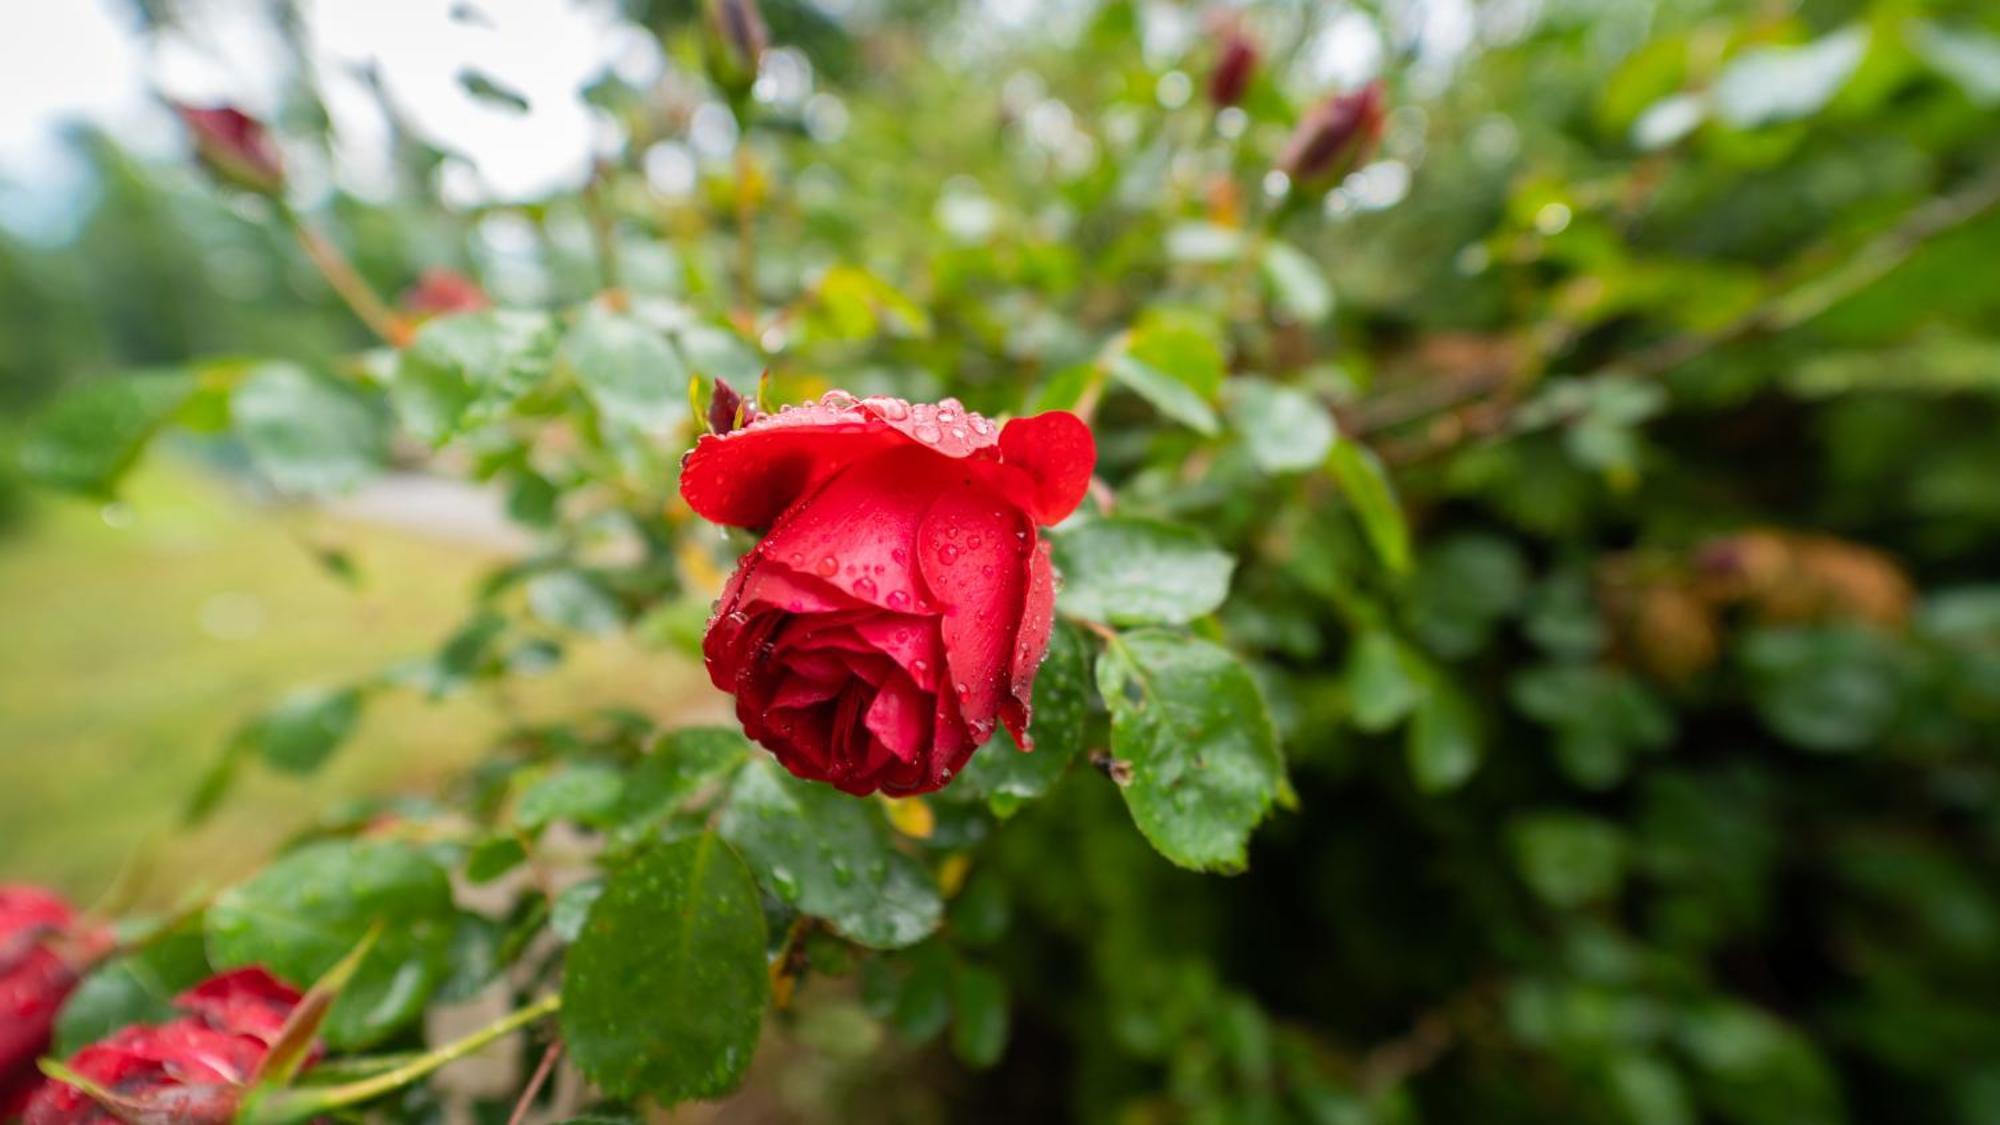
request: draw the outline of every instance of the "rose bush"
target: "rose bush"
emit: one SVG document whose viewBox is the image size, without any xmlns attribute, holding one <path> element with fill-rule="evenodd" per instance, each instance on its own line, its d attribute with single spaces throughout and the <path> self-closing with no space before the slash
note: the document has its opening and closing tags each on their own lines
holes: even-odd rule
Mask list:
<svg viewBox="0 0 2000 1125">
<path fill-rule="evenodd" d="M 729 579 L 702 647 L 715 686 L 734 695 L 744 731 L 799 777 L 829 782 L 850 793 L 916 794 L 944 787 L 1002 722 L 1027 752 L 1034 676 L 1047 651 L 1054 613 L 1055 581 L 1048 548 L 1036 528 L 1067 518 L 1084 496 L 1096 455 L 1088 428 L 1072 414 L 1056 412 L 996 425 L 952 399 L 933 405 L 831 391 L 817 402 L 757 419 L 741 429 L 701 438 L 682 467 L 681 493 L 695 512 L 718 523 L 770 530 Z"/>
<path fill-rule="evenodd" d="M 40 1079 L 35 1060 L 47 1049 L 58 1011 L 81 975 L 108 942 L 108 936 L 97 930 L 76 928 L 76 914 L 65 900 L 41 888 L 21 885 L 0 886 L 0 1121 L 19 1113 Z"/>
<path fill-rule="evenodd" d="M 189 121 L 223 203 L 169 173 L 149 196 L 124 166 L 87 226 L 98 304 L 153 300 L 118 322 L 131 375 L 84 379 L 22 438 L 35 477 L 105 503 L 160 434 L 283 505 L 287 535 L 374 615 L 410 583 L 326 500 L 366 486 L 406 499 L 410 472 L 449 476 L 515 524 L 445 637 L 376 671 L 343 662 L 246 718 L 189 785 L 188 821 L 288 833 L 263 867 L 210 895 L 157 884 L 60 1007 L 48 1053 L 139 1095 L 272 1125 L 328 1118 L 635 1121 L 751 1083 L 742 1113 L 850 1120 L 1826 1125 L 1877 1120 L 1983 1124 L 2000 1108 L 2000 829 L 2000 599 L 1995 294 L 1961 281 L 2000 256 L 2000 172 L 1985 16 L 1940 0 L 1706 4 L 1432 5 L 1247 5 L 1200 23 L 1182 5 L 1103 0 L 1004 31 L 982 5 L 707 4 L 584 5 L 628 48 L 570 107 L 593 125 L 589 179 L 546 198 L 481 198 L 444 136 L 398 146 L 400 182 L 440 197 L 378 207 L 301 90 L 282 147 L 234 118 Z M 216 973 L 258 966 L 309 988 L 325 1059 L 239 1084 L 264 1040 L 174 998 Z M 12 267 L 0 256 L 11 371 L 99 369 Z M 345 801 L 321 792 L 431 739 L 405 722 L 416 699 L 486 751 Z M 529 97 L 469 72 L 458 88 L 507 115 Z M 119 506 L 69 521 L 146 550 Z M 510 34 L 506 6 L 457 5 L 475 35 Z M 83 786 L 110 831 L 151 823 Z M 439 1069 L 504 1037 L 485 1077 Z M 54 989 L 35 983 L 23 1039 L 39 1039 Z M 153 695 L 178 668 L 134 642 Z M 139 6 L 170 41 L 184 4 Z"/>
</svg>

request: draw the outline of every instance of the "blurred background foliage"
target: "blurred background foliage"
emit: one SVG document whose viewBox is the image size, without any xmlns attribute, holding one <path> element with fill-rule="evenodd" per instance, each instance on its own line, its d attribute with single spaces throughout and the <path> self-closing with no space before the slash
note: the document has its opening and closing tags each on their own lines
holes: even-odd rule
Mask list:
<svg viewBox="0 0 2000 1125">
<path fill-rule="evenodd" d="M 686 653 L 734 551 L 676 507 L 673 466 L 717 377 L 788 403 L 831 389 L 961 399 L 992 415 L 1063 406 L 1092 411 L 1115 513 L 1199 528 L 1132 532 L 1171 612 L 1073 584 L 1065 609 L 1103 624 L 1185 626 L 1246 662 L 1287 760 L 1239 875 L 1182 871 L 1135 832 L 1107 746 L 1119 703 L 1088 688 L 1094 634 L 1064 633 L 1043 690 L 1075 692 L 1074 719 L 1023 768 L 997 744 L 951 789 L 874 827 L 825 812 L 857 847 L 913 857 L 946 913 L 903 940 L 840 941 L 907 920 L 831 909 L 738 1106 L 746 1116 L 816 1120 L 1832 1122 L 2000 1119 L 2000 285 L 2000 21 L 1978 0 L 1473 0 L 1251 5 L 1235 29 L 1191 4 L 767 3 L 761 72 L 694 3 L 633 1 L 606 18 L 658 45 L 646 65 L 606 68 L 581 95 L 599 139 L 573 182 L 526 196 L 482 190 L 472 164 L 374 81 L 389 159 L 366 186 L 350 181 L 296 8 L 258 7 L 291 51 L 270 115 L 294 175 L 292 206 L 392 302 L 436 267 L 461 271 L 508 311 L 441 318 L 387 348 L 348 310 L 272 206 L 94 130 L 74 134 L 90 189 L 58 229 L 0 228 L 0 441 L 19 447 L 0 480 L 4 872 L 94 890 L 132 845 L 166 831 L 201 776 L 221 811 L 152 892 L 243 874 L 287 832 L 343 838 L 392 814 L 487 882 L 523 861 L 555 821 L 612 839 L 653 830 L 655 809 L 630 807 L 659 729 L 724 714 Z M 1380 148 L 1327 188 L 1276 174 L 1287 138 L 1313 103 L 1380 75 L 1388 95 Z M 186 35 L 224 5 L 152 0 L 131 10 L 140 37 Z M 1260 51 L 1241 101 L 1219 108 L 1208 84 L 1230 34 Z M 828 887 L 775 888 L 757 846 L 736 835 L 783 924 Z M 506 75 L 466 70 L 460 84 L 501 111 L 522 99 Z M 1076 574 L 1104 562 L 1086 524 L 1061 540 Z M 435 477 L 479 481 L 436 513 L 417 498 Z M 29 492 L 16 466 L 91 497 L 86 505 Z M 478 532 L 442 540 L 411 532 L 470 512 Z M 230 731 L 297 681 L 320 686 Z"/>
</svg>

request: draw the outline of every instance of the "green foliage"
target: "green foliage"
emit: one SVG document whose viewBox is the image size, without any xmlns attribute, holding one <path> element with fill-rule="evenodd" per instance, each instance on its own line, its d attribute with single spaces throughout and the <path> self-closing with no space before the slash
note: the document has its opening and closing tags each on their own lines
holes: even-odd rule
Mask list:
<svg viewBox="0 0 2000 1125">
<path fill-rule="evenodd" d="M 60 1048 L 147 1017 L 205 968 L 260 962 L 306 986 L 381 926 L 327 1026 L 330 1069 L 426 1048 L 424 1010 L 490 988 L 522 1007 L 560 990 L 562 1043 L 612 1121 L 731 1091 L 748 1071 L 767 1007 L 785 1013 L 772 1090 L 828 1120 L 1003 1118 L 1205 1122 L 1578 1121 L 1581 1125 L 1989 1120 L 2000 1103 L 1999 937 L 2000 529 L 1995 261 L 2000 252 L 1995 25 L 1977 6 L 1931 1 L 1483 6 L 1462 49 L 1373 6 L 1249 5 L 1257 71 L 1229 112 L 1203 98 L 1218 44 L 1182 6 L 1111 1 L 1001 34 L 980 6 L 764 4 L 774 43 L 757 82 L 725 28 L 681 4 L 627 4 L 633 37 L 659 33 L 668 78 L 641 88 L 613 67 L 586 94 L 612 145 L 588 187 L 531 202 L 293 205 L 384 290 L 444 261 L 476 264 L 498 307 L 421 321 L 395 313 L 371 351 L 325 294 L 221 301 L 212 265 L 254 260 L 273 279 L 304 272 L 291 236 L 95 149 L 106 200 L 85 222 L 76 264 L 0 239 L 0 371 L 46 395 L 17 445 L 31 477 L 102 500 L 161 435 L 297 502 L 358 488 L 395 462 L 480 486 L 528 533 L 433 648 L 375 675 L 339 667 L 240 726 L 200 801 L 271 799 L 239 774 L 320 771 L 361 724 L 393 723 L 388 696 L 453 697 L 492 716 L 493 752 L 417 796 L 345 806 L 178 931 L 93 970 L 62 1014 Z M 755 538 L 694 520 L 675 485 L 720 379 L 767 412 L 832 389 L 962 402 L 994 419 L 1059 408 L 1088 416 L 1100 455 L 1083 514 L 1051 531 L 1060 617 L 1034 689 L 1031 753 L 1002 729 L 942 792 L 890 802 L 795 779 L 738 732 L 644 692 L 627 710 L 521 709 L 518 684 L 580 654 L 645 669 L 692 654 L 725 574 Z M 1270 176 L 1342 39 L 1387 42 L 1385 135 L 1356 173 L 1321 193 Z M 438 1096 L 419 1088 L 353 1112 L 436 1117 Z M 516 113 L 507 76 L 465 71 L 465 91 Z M 410 186 L 439 182 L 436 151 L 400 170 Z M 474 1117 L 505 1120 L 513 1098 L 475 1099 Z"/>
<path fill-rule="evenodd" d="M 669 1102 L 717 1095 L 735 1087 L 750 1064 L 769 987 L 764 964 L 765 922 L 748 869 L 716 835 L 705 834 L 650 848 L 613 873 L 570 952 L 563 988 L 563 1031 L 570 1051 L 583 1072 L 614 1096 L 648 1095 Z"/>
</svg>

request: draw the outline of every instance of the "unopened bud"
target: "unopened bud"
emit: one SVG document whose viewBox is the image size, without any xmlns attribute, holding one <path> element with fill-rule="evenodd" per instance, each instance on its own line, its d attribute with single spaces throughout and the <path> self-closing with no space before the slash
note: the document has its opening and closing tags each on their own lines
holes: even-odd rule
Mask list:
<svg viewBox="0 0 2000 1125">
<path fill-rule="evenodd" d="M 1383 88 L 1378 80 L 1352 93 L 1333 96 L 1313 106 L 1300 122 L 1277 164 L 1294 185 L 1315 186 L 1335 182 L 1363 162 L 1372 152 L 1383 130 L 1385 115 Z"/>
<path fill-rule="evenodd" d="M 733 93 L 746 91 L 757 75 L 762 55 L 769 45 L 769 33 L 755 0 L 708 0 L 706 7 L 711 48 L 708 53 L 710 75 L 722 86 Z"/>
<path fill-rule="evenodd" d="M 220 181 L 258 194 L 276 195 L 285 187 L 285 173 L 280 153 L 262 122 L 232 107 L 199 108 L 176 104 L 172 107 L 189 131 L 199 160 L 208 171 Z"/>
<path fill-rule="evenodd" d="M 1218 109 L 1237 105 L 1242 100 L 1259 61 L 1260 53 L 1256 43 L 1241 27 L 1232 25 L 1223 34 L 1221 48 L 1215 65 L 1209 76 L 1207 89 L 1210 101 Z"/>
</svg>

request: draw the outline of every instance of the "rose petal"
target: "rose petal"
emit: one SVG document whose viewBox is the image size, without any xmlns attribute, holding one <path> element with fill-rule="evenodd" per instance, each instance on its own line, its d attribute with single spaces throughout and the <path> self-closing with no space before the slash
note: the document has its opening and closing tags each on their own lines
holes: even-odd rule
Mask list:
<svg viewBox="0 0 2000 1125">
<path fill-rule="evenodd" d="M 1022 751 L 1033 749 L 1029 728 L 1032 715 L 1032 694 L 1035 677 L 1046 654 L 1053 625 L 1055 594 L 1054 574 L 1048 543 L 1036 537 L 1027 559 L 1027 588 L 1011 664 L 1009 697 L 1002 701 L 1000 716 Z"/>
<path fill-rule="evenodd" d="M 855 600 L 897 613 L 923 610 L 924 597 L 916 579 L 915 553 L 919 528 L 937 490 L 938 465 L 935 459 L 915 450 L 885 454 L 848 468 L 783 519 L 758 548 L 760 555 L 817 578 Z"/>
<path fill-rule="evenodd" d="M 1068 517 L 1086 495 L 1096 459 L 1094 439 L 1083 419 L 1067 411 L 1055 411 L 1009 421 L 999 434 L 1002 464 L 1029 477 L 1030 493 L 1020 499 L 1038 524 L 1053 525 Z"/>
<path fill-rule="evenodd" d="M 974 746 L 990 738 L 1011 667 L 1010 655 L 1026 587 L 1025 555 L 1031 528 L 1025 517 L 977 482 L 964 477 L 945 486 L 922 525 L 920 557 L 925 584 L 941 608 L 940 632 L 951 681 L 938 695 L 954 695 Z"/>
<path fill-rule="evenodd" d="M 216 1029 L 234 1034 L 251 1036 L 269 1045 L 275 1041 L 302 995 L 299 991 L 259 966 L 248 966 L 213 976 L 182 993 L 175 1001 L 176 1006 Z"/>
<path fill-rule="evenodd" d="M 945 457 L 991 456 L 998 443 L 998 427 L 949 401 L 936 407 L 883 397 L 858 402 L 840 392 L 830 392 L 817 403 L 785 408 L 729 433 L 702 435 L 682 465 L 681 494 L 694 511 L 713 522 L 754 528 L 769 526 L 794 504 L 846 468 L 876 454 L 896 448 L 920 448 Z"/>
<path fill-rule="evenodd" d="M 933 716 L 930 700 L 905 680 L 890 680 L 876 695 L 865 715 L 865 725 L 900 761 L 914 760 L 929 741 L 930 727 Z"/>
</svg>

